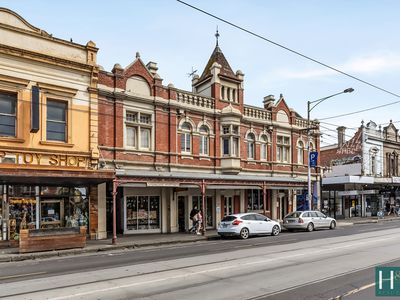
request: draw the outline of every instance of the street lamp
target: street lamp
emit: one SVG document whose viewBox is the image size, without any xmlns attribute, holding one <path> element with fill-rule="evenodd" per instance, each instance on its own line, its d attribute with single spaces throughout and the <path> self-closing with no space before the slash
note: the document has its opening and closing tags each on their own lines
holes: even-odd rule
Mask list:
<svg viewBox="0 0 400 300">
<path fill-rule="evenodd" d="M 310 123 L 310 112 L 318 105 L 328 99 L 341 94 L 346 93 L 350 93 L 354 91 L 354 89 L 352 88 L 348 88 L 343 91 L 323 98 L 316 100 L 307 102 L 307 138 L 308 160 L 308 199 L 309 209 L 312 209 L 312 205 L 311 207 L 312 202 L 311 183 L 311 162 L 310 157 L 311 151 L 310 146 L 311 142 L 310 131 L 311 130 Z M 315 104 L 313 105 L 311 107 L 311 104 Z"/>
</svg>

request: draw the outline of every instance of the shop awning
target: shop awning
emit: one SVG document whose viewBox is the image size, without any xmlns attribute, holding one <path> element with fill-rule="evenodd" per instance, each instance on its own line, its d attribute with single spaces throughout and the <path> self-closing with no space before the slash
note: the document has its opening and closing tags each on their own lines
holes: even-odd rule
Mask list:
<svg viewBox="0 0 400 300">
<path fill-rule="evenodd" d="M 74 169 L 67 170 L 65 169 L 56 169 L 40 168 L 36 165 L 35 168 L 21 167 L 17 165 L 13 167 L 0 166 L 0 184 L 46 184 L 51 185 L 55 184 L 60 185 L 75 185 L 94 184 L 98 184 L 110 181 L 114 178 L 114 170 L 96 170 Z"/>
</svg>

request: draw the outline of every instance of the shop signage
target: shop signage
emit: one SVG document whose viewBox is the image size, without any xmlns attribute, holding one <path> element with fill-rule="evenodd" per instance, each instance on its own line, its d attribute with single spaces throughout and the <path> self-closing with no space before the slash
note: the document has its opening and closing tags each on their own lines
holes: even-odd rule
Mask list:
<svg viewBox="0 0 400 300">
<path fill-rule="evenodd" d="M 87 168 L 90 164 L 90 158 L 88 157 L 66 154 L 39 153 L 35 152 L 22 152 L 0 151 L 0 163 L 7 164 L 13 163 L 15 164 L 28 166 L 29 165 L 47 166 L 56 167 L 68 167 Z"/>
</svg>

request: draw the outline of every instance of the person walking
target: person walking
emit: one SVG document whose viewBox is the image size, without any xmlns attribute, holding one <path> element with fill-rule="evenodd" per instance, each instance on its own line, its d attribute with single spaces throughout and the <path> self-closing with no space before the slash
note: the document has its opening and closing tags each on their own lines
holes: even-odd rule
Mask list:
<svg viewBox="0 0 400 300">
<path fill-rule="evenodd" d="M 197 220 L 196 233 L 197 235 L 201 235 L 202 228 L 203 224 L 203 217 L 202 212 L 200 209 L 197 214 Z"/>
<path fill-rule="evenodd" d="M 197 206 L 194 206 L 190 213 L 190 219 L 192 222 L 192 227 L 188 231 L 192 233 L 197 232 L 197 226 L 198 220 L 197 216 L 198 212 Z"/>
</svg>

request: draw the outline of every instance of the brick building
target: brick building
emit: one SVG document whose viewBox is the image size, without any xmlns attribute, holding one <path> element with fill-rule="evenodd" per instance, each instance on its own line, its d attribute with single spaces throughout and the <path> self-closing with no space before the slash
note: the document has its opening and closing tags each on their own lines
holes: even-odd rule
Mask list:
<svg viewBox="0 0 400 300">
<path fill-rule="evenodd" d="M 117 63 L 111 72 L 99 71 L 99 143 L 104 169 L 116 169 L 115 187 L 118 191 L 116 209 L 119 230 L 125 233 L 154 232 L 174 232 L 187 230 L 189 224 L 189 212 L 194 206 L 205 207 L 207 228 L 214 228 L 225 214 L 253 211 L 268 214 L 273 218 L 282 219 L 284 215 L 296 209 L 297 196 L 305 193 L 307 185 L 307 145 L 306 133 L 307 121 L 289 107 L 282 95 L 277 100 L 271 95 L 264 98 L 263 107 L 256 107 L 244 104 L 243 82 L 245 77 L 241 70 L 234 72 L 217 44 L 201 75 L 192 77 L 192 91 L 181 90 L 170 84 L 165 86 L 158 72 L 157 64 L 153 62 L 145 64 L 137 52 L 136 59 L 124 69 Z M 317 130 L 312 138 L 312 148 L 319 150 L 319 136 Z M 109 208 L 111 202 L 111 185 L 108 189 Z M 312 177 L 314 182 L 317 174 L 313 173 Z"/>
<path fill-rule="evenodd" d="M 366 124 L 362 124 L 348 141 L 345 140 L 345 127 L 338 127 L 338 143 L 321 148 L 321 167 L 326 170 L 322 182 L 322 207 L 329 215 L 339 218 L 344 218 L 364 216 L 376 216 L 379 210 L 392 206 L 400 207 L 400 194 L 399 190 L 400 182 L 398 167 L 398 154 L 400 150 L 400 140 L 398 132 L 392 121 L 385 127 L 378 126 L 375 122 L 371 121 Z"/>
</svg>

